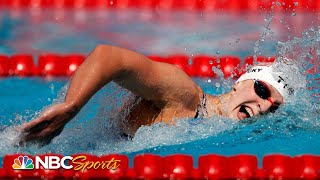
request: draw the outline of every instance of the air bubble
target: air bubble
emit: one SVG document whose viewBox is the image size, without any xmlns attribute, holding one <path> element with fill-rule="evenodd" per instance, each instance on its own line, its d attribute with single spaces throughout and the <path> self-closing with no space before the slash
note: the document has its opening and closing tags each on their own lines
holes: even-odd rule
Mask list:
<svg viewBox="0 0 320 180">
<path fill-rule="evenodd" d="M 50 84 L 49 88 L 52 90 L 54 90 L 54 88 L 55 88 L 53 84 Z"/>
</svg>

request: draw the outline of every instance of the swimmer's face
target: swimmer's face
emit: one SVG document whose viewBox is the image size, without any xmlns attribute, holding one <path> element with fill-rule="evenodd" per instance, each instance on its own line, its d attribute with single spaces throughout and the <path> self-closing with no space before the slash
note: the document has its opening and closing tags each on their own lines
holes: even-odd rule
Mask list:
<svg viewBox="0 0 320 180">
<path fill-rule="evenodd" d="M 269 100 L 265 98 L 265 99 L 261 98 L 256 92 L 254 86 L 255 80 L 246 80 L 236 84 L 232 93 L 230 97 L 228 106 L 226 109 L 225 107 L 227 116 L 231 118 L 240 120 L 251 117 L 268 113 L 274 110 L 278 106 L 279 106 L 283 103 L 283 99 L 280 93 L 272 86 L 266 82 L 262 82 L 264 86 L 266 86 L 270 92 L 270 96 Z"/>
</svg>

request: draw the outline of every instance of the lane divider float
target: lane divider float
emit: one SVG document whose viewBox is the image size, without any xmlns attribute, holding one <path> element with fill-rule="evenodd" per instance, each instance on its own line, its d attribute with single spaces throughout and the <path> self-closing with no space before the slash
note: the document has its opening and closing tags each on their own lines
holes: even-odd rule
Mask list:
<svg viewBox="0 0 320 180">
<path fill-rule="evenodd" d="M 0 77 L 17 76 L 21 77 L 36 76 L 71 76 L 84 61 L 85 59 L 85 55 L 79 54 L 70 54 L 66 55 L 52 54 L 43 54 L 36 58 L 31 55 L 25 54 L 17 54 L 12 56 L 0 55 Z M 148 56 L 151 60 L 159 62 L 173 64 L 185 71 L 189 76 L 196 77 L 207 77 L 211 78 L 220 76 L 229 77 L 238 77 L 245 72 L 248 65 L 252 65 L 254 61 L 253 56 L 249 56 L 242 60 L 238 57 L 234 56 L 222 56 L 198 55 L 191 57 L 181 54 L 177 54 L 164 57 L 162 56 L 152 55 Z M 257 62 L 273 62 L 276 58 L 270 57 L 259 56 L 257 58 Z"/>
</svg>

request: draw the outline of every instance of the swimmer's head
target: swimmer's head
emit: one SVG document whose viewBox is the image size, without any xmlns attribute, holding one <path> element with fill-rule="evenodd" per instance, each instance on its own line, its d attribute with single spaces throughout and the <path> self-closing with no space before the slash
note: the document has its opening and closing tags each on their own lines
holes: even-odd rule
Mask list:
<svg viewBox="0 0 320 180">
<path fill-rule="evenodd" d="M 261 65 L 255 66 L 250 69 L 237 80 L 236 83 L 241 82 L 247 80 L 258 80 L 269 84 L 273 87 L 280 93 L 284 100 L 288 99 L 288 98 L 294 91 L 293 87 L 290 84 L 288 74 L 286 74 L 281 71 L 277 71 L 273 66 L 275 64 L 264 64 L 266 65 Z"/>
<path fill-rule="evenodd" d="M 293 93 L 293 88 L 290 84 L 287 74 L 277 70 L 272 66 L 275 64 L 267 64 L 255 66 L 250 69 L 237 80 L 234 86 L 233 91 L 230 92 L 225 104 L 223 108 L 223 114 L 228 117 L 241 120 L 247 118 L 258 115 L 273 112 Z"/>
</svg>

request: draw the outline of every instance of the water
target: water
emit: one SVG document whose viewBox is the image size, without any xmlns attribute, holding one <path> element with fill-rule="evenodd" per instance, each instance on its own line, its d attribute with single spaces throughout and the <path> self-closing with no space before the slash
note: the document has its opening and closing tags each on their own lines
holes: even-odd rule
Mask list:
<svg viewBox="0 0 320 180">
<path fill-rule="evenodd" d="M 35 55 L 45 52 L 71 53 L 76 52 L 87 54 L 99 43 L 111 44 L 135 50 L 141 53 L 165 55 L 176 53 L 182 53 L 190 56 L 198 54 L 223 55 L 234 55 L 242 58 L 248 55 L 276 55 L 296 60 L 281 60 L 279 67 L 294 63 L 299 68 L 291 82 L 295 85 L 304 85 L 307 87 L 296 91 L 295 95 L 275 113 L 260 117 L 255 117 L 240 123 L 221 117 L 214 117 L 210 119 L 188 119 L 177 121 L 176 126 L 167 126 L 160 124 L 140 128 L 132 140 L 121 139 L 110 121 L 118 118 L 116 111 L 133 95 L 113 84 L 108 85 L 95 95 L 77 116 L 66 126 L 65 130 L 48 145 L 41 148 L 35 146 L 25 147 L 15 147 L 15 141 L 18 135 L 14 126 L 38 116 L 45 107 L 63 100 L 68 84 L 68 78 L 53 79 L 31 78 L 6 78 L 0 80 L 0 119 L 0 156 L 10 153 L 22 152 L 32 154 L 46 153 L 50 152 L 68 154 L 87 152 L 99 155 L 110 153 L 123 153 L 131 157 L 139 153 L 152 153 L 163 155 L 178 153 L 191 154 L 196 160 L 199 155 L 210 153 L 229 155 L 244 153 L 257 155 L 259 159 L 266 154 L 275 153 L 294 155 L 311 153 L 320 155 L 319 84 L 319 41 L 320 37 L 318 13 L 296 13 L 293 17 L 290 13 L 284 14 L 254 14 L 248 13 L 240 14 L 232 13 L 224 14 L 179 12 L 175 13 L 163 12 L 104 12 L 62 11 L 45 12 L 13 11 L 0 11 L 0 54 L 29 53 Z M 218 94 L 228 92 L 234 83 L 234 79 L 193 79 L 202 87 L 207 94 Z"/>
</svg>

